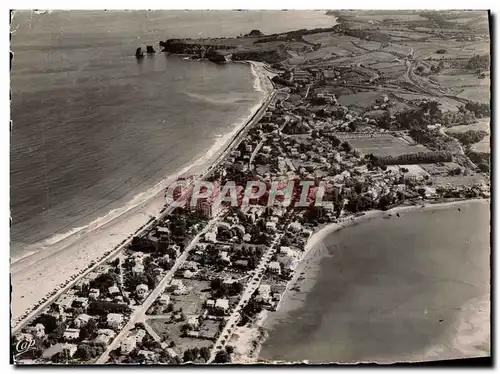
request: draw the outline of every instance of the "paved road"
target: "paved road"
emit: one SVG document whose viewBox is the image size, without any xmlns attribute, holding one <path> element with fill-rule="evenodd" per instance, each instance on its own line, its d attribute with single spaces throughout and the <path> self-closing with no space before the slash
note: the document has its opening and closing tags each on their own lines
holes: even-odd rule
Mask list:
<svg viewBox="0 0 500 374">
<path fill-rule="evenodd" d="M 232 312 L 230 316 L 227 318 L 225 326 L 212 348 L 210 357 L 207 363 L 211 363 L 215 358 L 216 353 L 225 346 L 225 344 L 229 341 L 240 315 L 240 312 L 250 299 L 252 295 L 258 287 L 265 273 L 265 269 L 271 258 L 276 251 L 275 246 L 280 240 L 283 234 L 279 234 L 268 249 L 263 255 L 258 265 L 252 278 L 251 278 L 243 292 L 239 302 Z M 224 337 L 228 334 L 227 338 Z M 222 343 L 223 339 L 225 343 Z M 222 348 L 216 348 L 220 346 Z"/>
</svg>

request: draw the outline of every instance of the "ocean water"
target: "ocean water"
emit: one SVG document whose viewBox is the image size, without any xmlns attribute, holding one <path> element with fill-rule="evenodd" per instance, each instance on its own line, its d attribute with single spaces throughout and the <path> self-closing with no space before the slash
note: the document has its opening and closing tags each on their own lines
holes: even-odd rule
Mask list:
<svg viewBox="0 0 500 374">
<path fill-rule="evenodd" d="M 227 133 L 244 120 L 263 97 L 248 66 L 244 64 L 217 65 L 206 61 L 192 61 L 159 53 L 137 62 L 133 55 L 136 47 L 151 44 L 158 50 L 157 41 L 177 37 L 200 37 L 235 36 L 257 28 L 266 33 L 334 25 L 335 19 L 320 12 L 157 11 L 55 11 L 42 14 L 30 12 L 16 12 L 11 24 L 12 35 L 11 49 L 14 54 L 11 73 L 11 117 L 13 124 L 11 135 L 11 256 L 49 241 L 55 236 L 72 232 L 126 204 L 138 204 L 156 184 L 215 151 Z"/>
<path fill-rule="evenodd" d="M 388 362 L 451 359 L 490 355 L 490 225 L 489 204 L 485 202 L 472 202 L 458 207 L 401 213 L 401 217 L 371 219 L 333 233 L 324 240 L 328 255 L 319 260 L 317 274 L 306 273 L 304 277 L 315 278 L 315 283 L 305 295 L 287 295 L 293 300 L 304 296 L 302 305 L 298 309 L 273 313 L 268 322 L 269 337 L 262 347 L 259 358 L 269 360 L 297 361 L 308 360 L 312 363 L 349 362 Z"/>
</svg>

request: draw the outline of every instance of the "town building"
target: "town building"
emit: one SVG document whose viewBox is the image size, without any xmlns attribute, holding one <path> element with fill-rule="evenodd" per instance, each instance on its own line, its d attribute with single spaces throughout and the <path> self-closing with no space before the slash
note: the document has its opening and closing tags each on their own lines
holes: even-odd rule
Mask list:
<svg viewBox="0 0 500 374">
<path fill-rule="evenodd" d="M 275 261 L 271 262 L 270 262 L 268 266 L 269 271 L 275 274 L 280 275 L 281 273 L 281 267 L 279 262 Z"/>
<path fill-rule="evenodd" d="M 128 337 L 122 341 L 121 346 L 121 353 L 123 354 L 127 354 L 131 352 L 136 348 L 137 342 L 135 338 L 133 337 Z"/>
<path fill-rule="evenodd" d="M 107 325 L 112 328 L 115 329 L 119 329 L 122 327 L 123 321 L 123 315 L 118 313 L 109 313 L 107 316 Z"/>
<path fill-rule="evenodd" d="M 215 303 L 215 307 L 216 309 L 225 313 L 227 313 L 229 310 L 229 300 L 227 299 L 217 299 Z"/>
<path fill-rule="evenodd" d="M 145 284 L 138 284 L 136 288 L 136 294 L 138 298 L 142 299 L 145 297 L 149 290 L 148 286 Z"/>
<path fill-rule="evenodd" d="M 80 334 L 80 329 L 76 328 L 68 328 L 64 331 L 63 336 L 63 338 L 70 341 L 78 339 Z"/>
<path fill-rule="evenodd" d="M 170 295 L 166 294 L 162 294 L 160 297 L 159 301 L 161 305 L 166 305 L 170 304 Z"/>
<path fill-rule="evenodd" d="M 76 327 L 79 328 L 83 327 L 87 325 L 91 318 L 89 315 L 85 314 L 81 314 L 77 316 L 74 321 Z"/>
<path fill-rule="evenodd" d="M 98 299 L 100 294 L 100 290 L 95 288 L 89 290 L 89 294 L 88 295 L 89 299 L 97 300 Z"/>
</svg>

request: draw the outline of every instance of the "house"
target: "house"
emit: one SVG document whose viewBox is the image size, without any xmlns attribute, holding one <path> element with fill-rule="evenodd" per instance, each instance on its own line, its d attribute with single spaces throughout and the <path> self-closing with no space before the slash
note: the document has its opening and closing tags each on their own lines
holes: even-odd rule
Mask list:
<svg viewBox="0 0 500 374">
<path fill-rule="evenodd" d="M 159 301 L 161 305 L 168 305 L 170 302 L 170 295 L 166 294 L 162 294 L 160 297 Z"/>
<path fill-rule="evenodd" d="M 75 340 L 79 338 L 80 333 L 80 329 L 76 328 L 68 328 L 64 331 L 63 336 L 63 338 L 67 340 Z"/>
<path fill-rule="evenodd" d="M 107 316 L 107 325 L 112 328 L 116 329 L 120 329 L 122 325 L 123 321 L 123 315 L 118 313 L 109 313 Z"/>
<path fill-rule="evenodd" d="M 186 335 L 189 337 L 196 338 L 198 338 L 200 334 L 199 331 L 198 331 L 191 330 L 187 331 Z"/>
<path fill-rule="evenodd" d="M 113 330 L 107 329 L 99 329 L 97 333 L 97 336 L 94 341 L 96 343 L 102 343 L 100 344 L 108 345 L 112 339 L 116 336 L 116 334 Z"/>
<path fill-rule="evenodd" d="M 231 263 L 230 258 L 227 251 L 222 251 L 220 254 L 221 261 L 228 263 Z"/>
<path fill-rule="evenodd" d="M 147 350 L 139 350 L 137 354 L 140 356 L 144 357 L 144 359 L 149 360 L 153 360 L 155 356 L 155 352 Z"/>
<path fill-rule="evenodd" d="M 263 301 L 266 302 L 270 299 L 271 287 L 272 286 L 264 284 L 260 286 L 259 285 L 258 291 L 259 297 L 262 298 Z"/>
<path fill-rule="evenodd" d="M 281 273 L 281 267 L 279 262 L 275 261 L 274 262 L 270 262 L 268 266 L 269 271 L 270 271 L 273 273 L 280 275 Z"/>
<path fill-rule="evenodd" d="M 242 268 L 248 268 L 249 263 L 248 260 L 244 259 L 241 259 L 234 262 L 234 266 Z"/>
<path fill-rule="evenodd" d="M 176 352 L 171 348 L 167 348 L 166 351 L 169 356 L 169 357 L 174 358 L 178 356 Z"/>
<path fill-rule="evenodd" d="M 198 263 L 194 261 L 187 261 L 183 264 L 183 268 L 192 271 L 197 271 L 198 269 L 199 263 Z"/>
<path fill-rule="evenodd" d="M 136 347 L 137 342 L 135 338 L 133 337 L 128 337 L 122 341 L 121 346 L 121 353 L 123 354 L 127 354 L 134 350 Z"/>
<path fill-rule="evenodd" d="M 120 293 L 120 292 L 119 288 L 115 285 L 114 285 L 110 287 L 109 286 L 108 291 L 111 297 L 112 296 L 119 295 Z"/>
<path fill-rule="evenodd" d="M 35 326 L 29 329 L 30 332 L 35 336 L 41 338 L 44 336 L 45 336 L 45 327 L 43 324 L 39 323 Z"/>
<path fill-rule="evenodd" d="M 300 232 L 302 229 L 302 225 L 298 222 L 293 222 L 287 227 L 291 230 L 296 232 Z"/>
<path fill-rule="evenodd" d="M 174 251 L 175 253 L 176 258 L 179 257 L 180 253 L 180 246 L 176 244 L 169 246 L 169 249 Z"/>
<path fill-rule="evenodd" d="M 74 299 L 72 306 L 75 308 L 83 308 L 83 309 L 87 308 L 89 303 L 89 299 L 85 297 L 78 297 Z"/>
<path fill-rule="evenodd" d="M 79 328 L 86 326 L 91 318 L 89 315 L 85 314 L 81 314 L 76 318 L 75 318 L 74 322 L 78 329 Z"/>
<path fill-rule="evenodd" d="M 267 223 L 266 221 L 266 226 L 265 226 L 267 231 L 273 232 L 276 231 L 276 222 L 268 221 Z"/>
<path fill-rule="evenodd" d="M 139 329 L 131 335 L 137 342 L 137 343 L 141 343 L 143 340 L 146 334 L 146 331 L 142 329 Z"/>
<path fill-rule="evenodd" d="M 135 274 L 140 274 L 144 272 L 144 266 L 141 264 L 137 264 L 132 268 L 132 272 Z"/>
<path fill-rule="evenodd" d="M 178 279 L 173 279 L 170 284 L 170 287 L 168 287 L 172 290 L 181 289 L 185 288 L 184 287 L 182 280 Z"/>
<path fill-rule="evenodd" d="M 71 308 L 72 305 L 74 300 L 76 299 L 76 296 L 72 294 L 64 294 L 66 295 L 62 295 L 56 302 L 56 306 L 57 304 L 62 310 L 66 310 L 70 308 Z"/>
<path fill-rule="evenodd" d="M 189 279 L 193 278 L 194 274 L 191 270 L 185 270 L 183 273 L 183 277 L 187 279 Z"/>
<path fill-rule="evenodd" d="M 250 242 L 251 240 L 251 234 L 247 233 L 243 236 L 243 241 L 246 242 Z"/>
<path fill-rule="evenodd" d="M 156 230 L 160 237 L 168 237 L 170 234 L 170 229 L 167 227 L 157 226 Z"/>
<path fill-rule="evenodd" d="M 300 254 L 299 252 L 294 250 L 289 247 L 285 246 L 281 246 L 280 248 L 279 257 L 288 257 L 298 259 L 300 258 Z"/>
<path fill-rule="evenodd" d="M 209 242 L 214 243 L 217 241 L 216 238 L 216 233 L 214 232 L 207 232 L 204 237 L 205 241 Z"/>
<path fill-rule="evenodd" d="M 206 304 L 207 308 L 211 308 L 215 307 L 215 301 L 212 299 L 210 299 L 206 301 Z"/>
<path fill-rule="evenodd" d="M 312 234 L 312 230 L 310 229 L 303 229 L 302 231 L 302 235 L 305 237 L 310 237 Z"/>
<path fill-rule="evenodd" d="M 147 285 L 145 284 L 138 284 L 136 288 L 136 295 L 141 299 L 145 297 L 149 290 Z"/>
<path fill-rule="evenodd" d="M 217 299 L 215 303 L 215 308 L 220 311 L 222 311 L 226 314 L 229 310 L 229 303 L 228 299 Z"/>
<path fill-rule="evenodd" d="M 199 329 L 199 320 L 197 315 L 189 315 L 187 319 L 187 323 L 193 327 L 193 329 Z"/>
<path fill-rule="evenodd" d="M 93 299 L 94 300 L 98 299 L 100 294 L 100 290 L 95 288 L 92 289 L 91 288 L 88 295 L 89 299 Z"/>
</svg>

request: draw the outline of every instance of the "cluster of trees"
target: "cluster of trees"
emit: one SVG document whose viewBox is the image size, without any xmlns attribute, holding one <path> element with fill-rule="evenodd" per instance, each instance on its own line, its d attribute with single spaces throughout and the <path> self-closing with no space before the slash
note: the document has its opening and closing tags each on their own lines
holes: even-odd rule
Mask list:
<svg viewBox="0 0 500 374">
<path fill-rule="evenodd" d="M 227 363 L 231 362 L 231 355 L 234 351 L 234 347 L 230 346 L 225 346 L 227 347 L 223 350 L 219 350 L 216 354 L 214 361 L 214 363 Z"/>
<path fill-rule="evenodd" d="M 200 358 L 207 362 L 210 356 L 210 352 L 208 348 L 206 347 L 199 348 L 195 347 L 195 348 L 185 350 L 183 356 L 183 362 L 192 362 Z"/>
<path fill-rule="evenodd" d="M 118 283 L 119 279 L 118 274 L 112 271 L 108 271 L 110 272 L 102 274 L 96 278 L 89 282 L 89 286 L 82 286 L 81 292 L 83 293 L 87 292 L 88 293 L 89 289 L 94 288 L 99 289 L 103 294 L 108 292 L 108 288 Z"/>
<path fill-rule="evenodd" d="M 243 291 L 244 287 L 240 282 L 234 282 L 230 284 L 224 284 L 222 280 L 218 278 L 211 280 L 210 286 L 214 298 L 219 298 L 238 295 Z"/>
<path fill-rule="evenodd" d="M 376 157 L 379 163 L 385 165 L 408 164 L 432 163 L 443 162 L 452 162 L 452 155 L 450 152 L 442 151 L 434 151 L 432 152 L 421 152 L 396 156 L 384 156 Z"/>
<path fill-rule="evenodd" d="M 93 345 L 87 344 L 82 344 L 80 345 L 79 345 L 76 352 L 75 353 L 74 357 L 82 360 L 87 361 L 91 359 L 99 356 L 103 353 L 104 349 L 102 345 L 97 344 Z"/>
<path fill-rule="evenodd" d="M 350 36 L 370 41 L 375 41 L 383 43 L 387 43 L 391 41 L 391 39 L 389 35 L 379 32 L 371 30 L 357 29 L 344 29 L 344 34 Z"/>
<path fill-rule="evenodd" d="M 486 55 L 476 55 L 469 59 L 466 66 L 467 69 L 476 70 L 486 70 L 490 68 L 490 57 L 487 53 Z"/>
<path fill-rule="evenodd" d="M 58 323 L 57 318 L 51 315 L 46 314 L 42 314 L 33 321 L 32 325 L 35 326 L 38 324 L 43 324 L 45 329 L 45 333 L 48 334 L 52 333 L 58 327 Z"/>
<path fill-rule="evenodd" d="M 473 112 L 476 118 L 489 117 L 490 115 L 490 104 L 488 103 L 469 102 L 463 107 L 471 112 Z"/>
<path fill-rule="evenodd" d="M 80 329 L 80 331 L 79 340 L 82 341 L 87 339 L 91 339 L 94 336 L 98 329 L 98 327 L 97 323 L 95 319 L 90 319 L 88 323 Z"/>
<path fill-rule="evenodd" d="M 468 130 L 468 131 L 461 133 L 454 133 L 456 132 L 449 134 L 451 135 L 457 139 L 464 145 L 470 145 L 476 143 L 480 141 L 486 136 L 489 135 L 484 131 L 480 131 Z"/>
<path fill-rule="evenodd" d="M 124 313 L 129 314 L 131 311 L 127 304 L 104 301 L 94 301 L 89 305 L 88 310 L 89 315 L 106 315 L 109 313 Z"/>
<path fill-rule="evenodd" d="M 299 134 L 306 134 L 310 132 L 310 127 L 304 123 L 303 122 L 295 123 L 289 122 L 291 123 L 287 123 L 283 129 L 283 133 L 288 134 L 294 135 Z"/>
<path fill-rule="evenodd" d="M 346 210 L 352 213 L 362 212 L 363 211 L 367 211 L 373 208 L 374 206 L 374 202 L 372 197 L 367 195 L 355 194 L 348 202 L 344 207 Z"/>
</svg>

